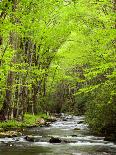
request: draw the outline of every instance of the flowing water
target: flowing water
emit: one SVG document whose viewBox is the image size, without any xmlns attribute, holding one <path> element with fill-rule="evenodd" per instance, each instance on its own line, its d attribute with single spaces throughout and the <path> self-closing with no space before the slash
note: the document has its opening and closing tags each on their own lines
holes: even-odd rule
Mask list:
<svg viewBox="0 0 116 155">
<path fill-rule="evenodd" d="M 52 123 L 50 127 L 38 127 L 29 129 L 23 134 L 28 135 L 33 135 L 33 136 L 36 140 L 36 142 L 30 142 L 24 139 L 25 136 L 13 138 L 0 138 L 0 155 L 116 155 L 116 144 L 112 142 L 104 141 L 104 137 L 97 137 L 90 134 L 86 124 L 83 123 L 84 117 L 74 116 L 62 116 L 62 118 L 59 118 L 56 122 Z M 64 142 L 60 143 L 58 143 L 52 144 L 54 143 L 49 143 L 49 141 L 51 137 L 58 137 Z"/>
</svg>

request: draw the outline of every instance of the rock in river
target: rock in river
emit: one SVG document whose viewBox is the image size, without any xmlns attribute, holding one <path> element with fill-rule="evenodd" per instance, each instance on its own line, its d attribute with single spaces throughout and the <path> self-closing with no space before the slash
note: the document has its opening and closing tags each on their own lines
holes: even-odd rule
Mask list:
<svg viewBox="0 0 116 155">
<path fill-rule="evenodd" d="M 79 131 L 81 129 L 79 128 L 75 128 L 73 129 Z"/>
<path fill-rule="evenodd" d="M 52 137 L 51 138 L 49 141 L 51 143 L 61 143 L 62 142 L 60 138 Z"/>
<path fill-rule="evenodd" d="M 30 142 L 39 142 L 40 141 L 40 137 L 29 135 L 27 135 L 24 139 Z"/>
</svg>

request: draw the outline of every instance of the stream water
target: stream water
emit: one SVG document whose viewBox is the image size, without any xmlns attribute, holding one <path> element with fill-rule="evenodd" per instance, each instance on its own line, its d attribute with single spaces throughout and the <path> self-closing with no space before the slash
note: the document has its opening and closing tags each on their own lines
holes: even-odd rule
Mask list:
<svg viewBox="0 0 116 155">
<path fill-rule="evenodd" d="M 24 136 L 12 138 L 0 138 L 0 155 L 116 155 L 116 144 L 112 142 L 104 141 L 104 137 L 98 137 L 91 135 L 88 129 L 86 124 L 83 123 L 84 117 L 74 116 L 62 116 L 62 118 L 59 118 L 56 122 L 52 123 L 50 127 L 39 127 L 27 129 L 24 133 L 24 135 L 32 135 L 36 140 L 36 142 L 30 142 L 26 140 L 25 140 Z M 67 141 L 67 143 L 49 143 L 49 141 L 51 137 L 58 137 L 64 141 Z"/>
</svg>

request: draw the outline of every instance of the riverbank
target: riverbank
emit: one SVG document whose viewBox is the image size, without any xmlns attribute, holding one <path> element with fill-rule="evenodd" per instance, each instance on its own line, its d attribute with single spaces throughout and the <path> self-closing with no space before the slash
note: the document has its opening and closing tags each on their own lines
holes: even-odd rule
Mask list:
<svg viewBox="0 0 116 155">
<path fill-rule="evenodd" d="M 23 121 L 11 120 L 0 122 L 0 138 L 9 137 L 14 137 L 21 136 L 23 131 L 27 128 L 46 126 L 49 126 L 50 123 L 56 120 L 56 118 L 51 116 L 48 114 L 42 114 L 44 113 L 36 115 L 26 114 L 24 115 L 24 119 Z"/>
</svg>

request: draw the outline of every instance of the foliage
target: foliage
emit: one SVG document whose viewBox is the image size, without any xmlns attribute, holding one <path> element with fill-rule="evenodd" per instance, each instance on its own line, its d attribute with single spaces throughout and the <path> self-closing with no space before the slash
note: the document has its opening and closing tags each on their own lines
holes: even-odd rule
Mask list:
<svg viewBox="0 0 116 155">
<path fill-rule="evenodd" d="M 0 117 L 6 119 L 18 118 L 20 116 L 23 118 L 26 113 L 36 114 L 43 111 L 58 112 L 74 112 L 77 114 L 84 114 L 86 111 L 86 120 L 92 130 L 96 133 L 109 134 L 114 133 L 114 128 L 116 125 L 115 116 L 116 107 L 115 102 L 116 95 L 115 91 L 116 79 L 116 70 L 115 35 L 115 2 L 107 0 L 98 1 L 96 0 L 71 0 L 67 1 L 59 0 L 46 0 L 42 1 L 38 0 L 33 0 L 7 1 L 8 0 L 0 2 L 1 10 L 1 29 L 2 31 L 0 35 L 1 44 L 0 63 L 0 80 L 1 78 L 0 85 L 1 90 L 0 107 L 1 105 Z M 104 114 L 108 114 L 107 118 Z M 110 131 L 107 130 L 109 126 Z"/>
<path fill-rule="evenodd" d="M 115 102 L 116 94 L 114 93 L 113 93 L 116 88 L 114 84 L 115 83 L 108 82 L 104 82 L 106 83 L 97 89 L 97 92 L 93 92 L 91 93 L 91 97 L 92 101 L 88 101 L 87 107 L 86 120 L 89 124 L 90 128 L 96 133 L 98 134 L 101 133 L 104 135 L 116 134 L 115 130 L 116 124 L 116 106 Z"/>
<path fill-rule="evenodd" d="M 116 111 L 115 99 L 116 97 L 115 92 L 116 78 L 115 74 L 116 70 L 116 65 L 115 61 L 116 57 L 115 48 L 115 26 L 114 19 L 115 21 L 114 7 L 114 3 L 111 3 L 111 1 L 91 1 L 80 0 L 79 2 L 75 1 L 74 13 L 72 17 L 73 23 L 73 29 L 67 40 L 59 50 L 57 54 L 61 59 L 53 63 L 58 66 L 58 70 L 55 74 L 55 77 L 53 81 L 55 85 L 52 84 L 52 89 L 56 91 L 56 95 L 58 92 L 57 88 L 61 83 L 62 79 L 67 79 L 67 84 L 73 93 L 69 97 L 73 96 L 73 105 L 71 102 L 67 103 L 66 100 L 63 100 L 65 109 L 66 112 L 71 105 L 70 112 L 72 108 L 72 110 L 79 114 L 83 114 L 86 110 L 86 120 L 93 132 L 99 134 L 101 133 L 105 135 L 113 133 L 115 136 L 114 130 L 115 132 L 116 123 L 115 119 Z M 68 94 L 67 87 L 61 86 L 60 90 L 60 94 L 63 94 L 64 89 Z M 59 99 L 59 104 L 61 103 L 60 101 L 61 97 Z M 70 81 L 74 81 L 71 84 Z M 54 104 L 57 102 L 53 99 L 55 101 Z"/>
<path fill-rule="evenodd" d="M 0 2 L 1 8 L 2 8 L 1 13 L 1 31 L 2 29 L 1 36 L 2 39 L 1 50 L 2 48 L 0 58 L 1 66 L 0 64 L 1 70 L 0 79 L 2 79 L 0 83 L 1 91 L 1 96 L 0 101 L 3 108 L 6 118 L 10 119 L 13 115 L 11 111 L 16 110 L 18 111 L 17 114 L 20 115 L 20 109 L 23 109 L 22 116 L 25 112 L 38 113 L 41 109 L 41 103 L 44 103 L 45 99 L 46 91 L 46 87 L 48 72 L 49 67 L 57 52 L 60 47 L 65 41 L 70 33 L 71 29 L 70 19 L 70 15 L 72 11 L 71 6 L 64 6 L 63 0 L 56 1 L 52 0 L 50 1 L 46 0 L 42 2 L 43 1 L 33 0 L 35 1 L 30 0 L 28 1 L 22 0 L 20 1 L 4 1 Z M 9 108 L 4 109 L 6 107 L 6 103 Z M 70 12 L 66 11 L 70 8 Z"/>
<path fill-rule="evenodd" d="M 35 125 L 37 125 L 36 122 L 37 124 L 37 119 L 42 118 L 46 119 L 50 117 L 49 116 L 45 114 L 42 113 L 37 115 L 25 114 L 23 122 L 22 121 L 18 121 L 14 119 L 15 120 L 9 120 L 4 122 L 0 122 L 0 128 L 5 128 L 3 129 L 10 128 L 20 128 L 27 127 Z"/>
</svg>

